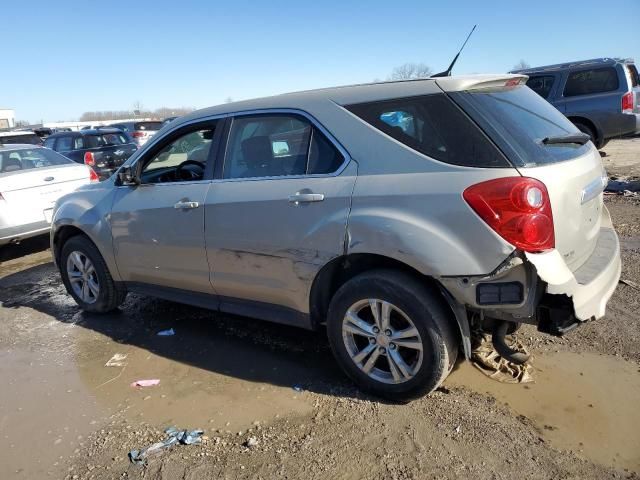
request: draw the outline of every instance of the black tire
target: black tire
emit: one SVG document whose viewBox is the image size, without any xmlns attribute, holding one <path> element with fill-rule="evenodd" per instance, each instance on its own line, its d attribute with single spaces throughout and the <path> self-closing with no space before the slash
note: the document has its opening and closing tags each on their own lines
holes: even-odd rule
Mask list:
<svg viewBox="0 0 640 480">
<path fill-rule="evenodd" d="M 334 355 L 342 369 L 361 389 L 373 394 L 390 400 L 404 402 L 420 397 L 436 389 L 447 376 L 455 364 L 459 348 L 459 337 L 455 328 L 455 319 L 439 294 L 410 275 L 394 270 L 375 270 L 358 275 L 350 280 L 339 289 L 331 300 L 327 320 L 327 329 L 330 345 Z M 358 302 L 371 297 L 388 302 L 397 307 L 409 317 L 419 332 L 423 354 L 422 362 L 412 378 L 401 383 L 385 383 L 370 377 L 353 361 L 343 338 L 343 320 L 349 308 Z"/>
<path fill-rule="evenodd" d="M 579 122 L 573 122 L 576 127 L 582 132 L 590 136 L 592 142 L 596 147 L 598 149 L 602 148 L 608 141 L 603 141 L 599 142 L 595 131 L 589 126 L 583 123 Z"/>
<path fill-rule="evenodd" d="M 60 258 L 59 267 L 63 282 L 68 292 L 74 299 L 81 309 L 89 312 L 100 313 L 106 313 L 117 309 L 125 300 L 127 292 L 123 285 L 115 282 L 110 273 L 103 258 L 94 244 L 86 237 L 82 235 L 70 237 L 62 247 Z M 67 270 L 67 263 L 69 256 L 74 252 L 79 252 L 88 258 L 93 265 L 98 282 L 99 287 L 98 294 L 94 302 L 90 303 L 85 302 L 76 293 L 72 287 Z"/>
</svg>

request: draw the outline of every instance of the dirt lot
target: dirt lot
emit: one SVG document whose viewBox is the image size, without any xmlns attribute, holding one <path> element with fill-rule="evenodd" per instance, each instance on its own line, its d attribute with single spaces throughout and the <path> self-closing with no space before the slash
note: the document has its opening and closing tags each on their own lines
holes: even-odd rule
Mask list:
<svg viewBox="0 0 640 480">
<path fill-rule="evenodd" d="M 332 358 L 324 335 L 131 295 L 118 314 L 98 316 L 80 313 L 65 291 L 49 258 L 46 238 L 39 238 L 0 250 L 0 427 L 0 478 L 150 478 L 154 479 L 247 478 L 420 478 L 535 479 L 639 478 L 640 466 L 640 289 L 621 283 L 609 305 L 606 318 L 583 326 L 563 339 L 550 338 L 526 326 L 518 335 L 534 354 L 535 384 L 505 385 L 486 378 L 467 363 L 460 363 L 441 389 L 430 396 L 406 405 L 388 404 L 360 394 L 343 376 Z M 623 279 L 640 285 L 640 197 L 606 196 L 606 202 L 622 239 Z M 203 428 L 207 437 L 203 445 L 177 446 L 151 458 L 145 468 L 130 464 L 126 453 L 164 439 L 163 428 L 173 425 L 182 428 Z M 603 160 L 611 175 L 637 175 L 640 171 L 640 139 L 612 141 Z M 160 385 L 144 389 L 129 386 L 137 379 L 160 379 Z M 119 366 L 104 366 L 116 354 L 127 355 Z M 173 327 L 175 336 L 158 336 L 156 332 Z"/>
</svg>

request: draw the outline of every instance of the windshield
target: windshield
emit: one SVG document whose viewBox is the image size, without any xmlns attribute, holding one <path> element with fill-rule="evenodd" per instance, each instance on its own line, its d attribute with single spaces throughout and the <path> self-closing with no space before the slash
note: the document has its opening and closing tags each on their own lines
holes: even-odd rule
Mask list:
<svg viewBox="0 0 640 480">
<path fill-rule="evenodd" d="M 545 145 L 541 142 L 546 138 L 580 134 L 579 130 L 560 112 L 528 87 L 523 85 L 514 87 L 485 89 L 463 92 L 457 92 L 451 95 L 501 148 L 514 163 L 521 166 L 547 164 L 571 159 L 582 155 L 591 147 L 589 143 L 582 145 L 570 143 L 557 143 Z"/>
<path fill-rule="evenodd" d="M 74 162 L 57 153 L 45 148 L 36 148 L 34 149 L 4 150 L 0 152 L 0 175 L 6 173 L 17 171 L 40 168 L 44 168 L 61 165 L 73 164 Z"/>
</svg>

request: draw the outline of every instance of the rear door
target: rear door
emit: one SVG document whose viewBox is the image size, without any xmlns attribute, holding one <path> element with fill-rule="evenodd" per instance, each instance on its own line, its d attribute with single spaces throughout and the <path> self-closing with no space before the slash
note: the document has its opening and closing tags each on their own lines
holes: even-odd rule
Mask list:
<svg viewBox="0 0 640 480">
<path fill-rule="evenodd" d="M 320 128 L 303 115 L 276 112 L 259 115 L 236 116 L 231 123 L 224 163 L 207 195 L 205 216 L 207 255 L 212 269 L 212 283 L 222 302 L 243 299 L 282 306 L 301 312 L 309 312 L 308 294 L 315 275 L 324 264 L 343 253 L 349 207 L 357 171 L 355 162 L 348 162 L 348 155 Z"/>
<path fill-rule="evenodd" d="M 601 224 L 603 205 L 603 168 L 599 154 L 591 142 L 581 145 L 573 143 L 557 144 L 544 144 L 544 138 L 580 133 L 575 126 L 554 108 L 525 86 L 480 89 L 452 94 L 453 98 L 473 117 L 502 149 L 517 168 L 521 175 L 538 179 L 546 185 L 550 197 L 554 222 L 556 248 L 563 256 L 570 269 L 577 269 L 587 259 L 595 247 Z"/>
</svg>

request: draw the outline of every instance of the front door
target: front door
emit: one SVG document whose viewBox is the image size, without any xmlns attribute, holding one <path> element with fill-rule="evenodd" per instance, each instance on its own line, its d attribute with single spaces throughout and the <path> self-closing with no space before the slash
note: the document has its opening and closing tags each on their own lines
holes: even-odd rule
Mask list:
<svg viewBox="0 0 640 480">
<path fill-rule="evenodd" d="M 212 163 L 216 149 L 216 120 L 180 128 L 167 136 L 165 140 L 156 145 L 136 163 L 141 184 L 133 186 L 118 186 L 113 205 L 111 219 L 114 250 L 119 272 L 123 280 L 213 294 L 204 242 L 204 204 L 211 181 Z"/>
<path fill-rule="evenodd" d="M 309 306 L 308 294 L 316 274 L 324 264 L 343 253 L 349 206 L 357 171 L 356 162 L 347 163 L 348 157 L 320 129 L 304 116 L 289 114 L 261 114 L 235 117 L 232 121 L 229 133 L 223 170 L 211 186 L 206 199 L 205 224 L 207 253 L 212 269 L 212 282 L 221 301 L 243 299 L 276 305 L 307 313 Z"/>
</svg>

